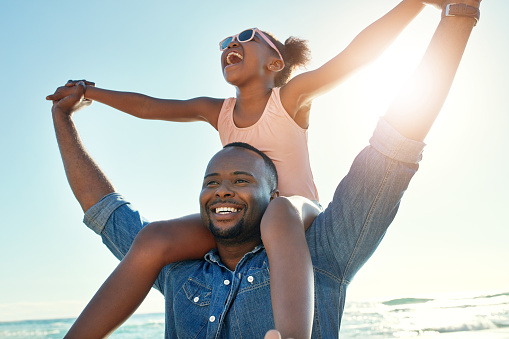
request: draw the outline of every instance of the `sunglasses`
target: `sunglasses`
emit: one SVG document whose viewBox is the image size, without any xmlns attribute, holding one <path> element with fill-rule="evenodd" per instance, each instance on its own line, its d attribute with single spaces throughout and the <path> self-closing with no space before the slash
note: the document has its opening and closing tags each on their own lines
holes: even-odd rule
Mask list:
<svg viewBox="0 0 509 339">
<path fill-rule="evenodd" d="M 281 54 L 275 45 L 262 31 L 257 28 L 254 28 L 245 30 L 240 33 L 226 38 L 219 43 L 221 52 L 227 49 L 229 44 L 236 39 L 240 43 L 251 41 L 255 36 L 257 32 L 269 45 L 271 47 L 277 52 L 279 57 L 283 63 L 284 67 L 284 62 L 283 58 Z"/>
</svg>

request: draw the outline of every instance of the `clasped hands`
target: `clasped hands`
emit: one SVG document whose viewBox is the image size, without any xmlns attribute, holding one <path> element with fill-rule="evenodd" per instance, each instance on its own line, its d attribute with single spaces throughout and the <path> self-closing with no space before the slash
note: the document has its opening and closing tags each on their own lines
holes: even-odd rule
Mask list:
<svg viewBox="0 0 509 339">
<path fill-rule="evenodd" d="M 73 80 L 69 80 L 66 85 L 58 88 L 56 90 L 53 94 L 46 97 L 46 100 L 50 100 L 53 102 L 52 111 L 54 114 L 60 112 L 69 115 L 79 110 L 88 106 L 92 103 L 92 100 L 86 99 L 84 95 L 85 94 L 86 86 L 95 86 L 95 83 L 84 80 L 75 81 Z"/>
</svg>

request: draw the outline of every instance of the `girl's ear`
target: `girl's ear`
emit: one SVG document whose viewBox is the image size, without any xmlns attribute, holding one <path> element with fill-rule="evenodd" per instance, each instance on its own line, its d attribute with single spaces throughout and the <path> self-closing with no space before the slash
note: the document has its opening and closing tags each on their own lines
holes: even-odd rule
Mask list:
<svg viewBox="0 0 509 339">
<path fill-rule="evenodd" d="M 268 65 L 267 67 L 269 71 L 277 72 L 281 71 L 284 67 L 284 63 L 279 59 L 273 59 Z"/>
<path fill-rule="evenodd" d="M 281 196 L 280 195 L 279 190 L 275 189 L 277 190 L 274 190 L 271 194 L 271 196 L 270 201 L 271 201 L 277 197 Z"/>
</svg>

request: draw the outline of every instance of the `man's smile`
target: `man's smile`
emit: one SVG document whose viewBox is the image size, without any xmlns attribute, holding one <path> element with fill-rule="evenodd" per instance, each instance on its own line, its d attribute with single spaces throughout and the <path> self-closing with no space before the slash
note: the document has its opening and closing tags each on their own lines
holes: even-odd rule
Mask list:
<svg viewBox="0 0 509 339">
<path fill-rule="evenodd" d="M 238 209 L 233 207 L 217 207 L 214 212 L 217 214 L 227 214 L 234 213 L 238 211 Z"/>
<path fill-rule="evenodd" d="M 245 210 L 244 206 L 236 203 L 228 202 L 217 202 L 210 205 L 209 210 L 211 215 L 210 217 L 215 220 L 223 222 L 230 221 L 234 219 L 240 215 Z"/>
</svg>

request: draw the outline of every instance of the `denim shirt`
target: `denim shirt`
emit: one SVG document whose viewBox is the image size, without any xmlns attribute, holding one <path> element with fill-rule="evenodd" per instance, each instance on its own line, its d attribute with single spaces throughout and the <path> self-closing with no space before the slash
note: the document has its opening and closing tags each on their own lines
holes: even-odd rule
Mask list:
<svg viewBox="0 0 509 339">
<path fill-rule="evenodd" d="M 367 147 L 355 159 L 349 172 L 337 187 L 332 201 L 307 230 L 306 236 L 313 264 L 315 284 L 315 303 L 312 338 L 338 338 L 347 287 L 355 274 L 374 252 L 398 210 L 401 198 L 408 186 L 410 180 L 417 170 L 424 144 L 403 137 L 385 121 L 381 119 Z M 269 329 L 274 328 L 270 294 L 270 280 L 268 259 L 263 246 L 258 246 L 242 258 L 233 272 L 223 265 L 215 249 L 205 255 L 204 259 L 179 262 L 168 265 L 162 269 L 154 285 L 165 297 L 166 326 L 165 338 L 262 338 Z M 86 212 L 84 222 L 101 237 L 106 245 L 117 258 L 122 259 L 129 249 L 137 233 L 148 223 L 132 205 L 116 192 L 108 195 Z"/>
</svg>

